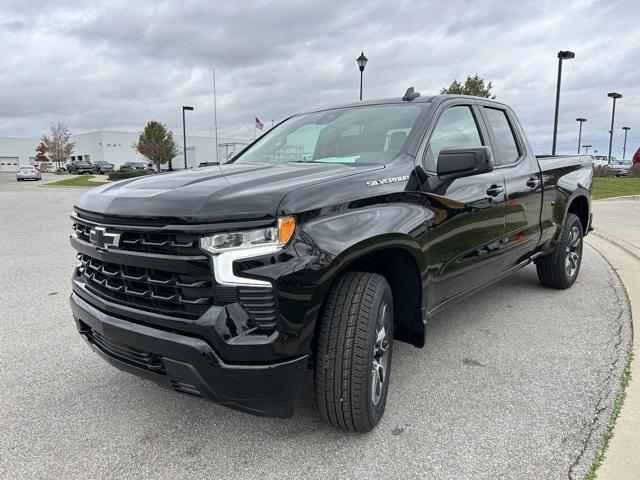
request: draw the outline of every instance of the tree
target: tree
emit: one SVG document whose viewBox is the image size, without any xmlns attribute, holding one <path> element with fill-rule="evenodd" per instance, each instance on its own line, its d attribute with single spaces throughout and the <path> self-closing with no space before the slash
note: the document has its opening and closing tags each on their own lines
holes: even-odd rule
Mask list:
<svg viewBox="0 0 640 480">
<path fill-rule="evenodd" d="M 165 125 L 156 121 L 149 121 L 145 127 L 143 132 L 140 134 L 136 148 L 139 153 L 146 157 L 155 164 L 157 171 L 160 171 L 161 164 L 171 161 L 177 154 L 177 148 L 171 131 L 168 131 Z"/>
<path fill-rule="evenodd" d="M 467 76 L 466 81 L 462 84 L 456 80 L 453 81 L 449 87 L 444 88 L 439 92 L 442 94 L 456 94 L 477 96 L 487 98 L 496 99 L 495 95 L 491 95 L 492 82 L 488 82 L 485 86 L 485 80 L 477 74 L 474 77 Z"/>
<path fill-rule="evenodd" d="M 69 141 L 71 135 L 68 130 L 68 129 L 61 121 L 56 124 L 51 124 L 50 136 L 44 135 L 41 141 L 49 155 L 49 158 L 56 163 L 58 168 L 60 168 L 62 162 L 66 162 L 73 150 L 75 143 Z"/>
<path fill-rule="evenodd" d="M 49 161 L 49 159 L 46 155 L 47 151 L 47 147 L 42 140 L 38 146 L 37 146 L 35 150 L 36 152 L 35 161 L 40 163 Z"/>
</svg>

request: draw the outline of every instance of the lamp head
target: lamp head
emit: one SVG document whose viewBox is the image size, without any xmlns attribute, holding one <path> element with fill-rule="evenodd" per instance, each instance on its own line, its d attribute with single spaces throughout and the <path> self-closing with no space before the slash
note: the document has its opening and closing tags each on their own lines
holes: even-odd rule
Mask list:
<svg viewBox="0 0 640 480">
<path fill-rule="evenodd" d="M 360 71 L 363 71 L 368 61 L 367 57 L 365 56 L 363 52 L 362 52 L 360 56 L 356 59 L 357 63 L 358 66 Z"/>
<path fill-rule="evenodd" d="M 566 59 L 571 59 L 575 58 L 575 53 L 570 51 L 559 51 L 558 54 L 558 58 L 561 59 L 565 60 Z"/>
</svg>

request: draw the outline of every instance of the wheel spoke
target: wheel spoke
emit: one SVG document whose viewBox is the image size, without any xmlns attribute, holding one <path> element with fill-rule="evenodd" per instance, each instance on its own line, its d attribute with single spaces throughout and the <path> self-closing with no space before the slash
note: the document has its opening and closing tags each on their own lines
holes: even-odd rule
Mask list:
<svg viewBox="0 0 640 480">
<path fill-rule="evenodd" d="M 371 378 L 371 398 L 374 405 L 378 404 L 384 390 L 384 384 L 386 381 L 386 371 L 388 360 L 388 355 L 389 341 L 388 336 L 390 327 L 389 323 L 388 305 L 384 302 L 380 308 L 377 323 L 376 321 L 375 339 L 373 347 Z"/>
<path fill-rule="evenodd" d="M 571 247 L 577 248 L 579 245 L 581 241 L 581 236 L 576 226 L 572 230 L 572 239 L 570 243 Z"/>
</svg>

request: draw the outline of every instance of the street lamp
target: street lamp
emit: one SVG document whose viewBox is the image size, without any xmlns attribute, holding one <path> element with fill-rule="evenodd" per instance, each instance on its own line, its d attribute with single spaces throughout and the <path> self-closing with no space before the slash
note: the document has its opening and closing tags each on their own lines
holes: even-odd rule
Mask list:
<svg viewBox="0 0 640 480">
<path fill-rule="evenodd" d="M 588 154 L 588 149 L 592 147 L 592 145 L 583 145 L 583 148 L 585 148 L 585 155 Z"/>
<path fill-rule="evenodd" d="M 611 158 L 612 145 L 615 115 L 615 110 L 616 100 L 622 98 L 622 94 L 613 92 L 607 94 L 607 96 L 613 99 L 612 115 L 611 124 L 611 128 L 609 132 L 610 134 L 609 148 L 608 157 L 608 164 L 610 164 Z"/>
<path fill-rule="evenodd" d="M 578 155 L 580 153 L 581 143 L 581 139 L 582 123 L 588 121 L 584 118 L 580 117 L 575 120 L 579 122 L 579 132 L 578 147 L 577 151 Z"/>
<path fill-rule="evenodd" d="M 623 160 L 625 159 L 626 153 L 627 134 L 630 129 L 630 127 L 622 127 L 622 128 L 625 132 L 624 140 L 623 153 Z"/>
<path fill-rule="evenodd" d="M 559 60 L 558 63 L 558 71 L 557 86 L 556 95 L 555 110 L 554 125 L 553 136 L 552 151 L 552 155 L 556 155 L 557 131 L 558 124 L 559 106 L 560 90 L 561 84 L 562 64 L 563 60 L 567 59 L 566 60 L 575 58 L 575 53 L 570 51 L 559 51 L 557 55 Z"/>
<path fill-rule="evenodd" d="M 187 162 L 186 141 L 186 132 L 185 115 L 185 110 L 192 111 L 194 110 L 194 108 L 190 106 L 182 106 L 183 132 L 183 142 L 184 164 L 184 168 L 187 169 Z"/>
<path fill-rule="evenodd" d="M 362 97 L 363 77 L 363 72 L 368 61 L 363 52 L 362 52 L 360 56 L 356 59 L 357 63 L 360 73 L 360 101 L 362 101 Z"/>
</svg>

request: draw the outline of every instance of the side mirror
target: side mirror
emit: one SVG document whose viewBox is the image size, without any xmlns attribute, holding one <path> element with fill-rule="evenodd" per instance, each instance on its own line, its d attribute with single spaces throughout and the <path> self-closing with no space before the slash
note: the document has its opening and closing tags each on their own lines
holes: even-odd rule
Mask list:
<svg viewBox="0 0 640 480">
<path fill-rule="evenodd" d="M 437 170 L 437 174 L 440 179 L 447 180 L 475 175 L 477 174 L 491 172 L 494 168 L 494 163 L 491 148 L 486 146 L 481 147 L 451 148 L 446 148 L 441 150 L 438 157 Z"/>
</svg>

